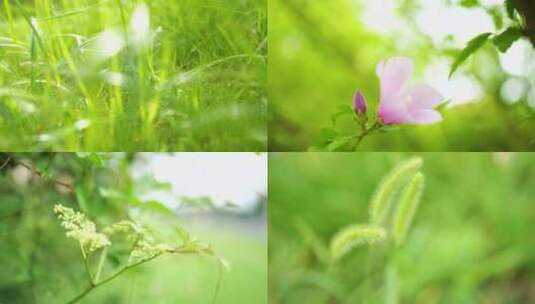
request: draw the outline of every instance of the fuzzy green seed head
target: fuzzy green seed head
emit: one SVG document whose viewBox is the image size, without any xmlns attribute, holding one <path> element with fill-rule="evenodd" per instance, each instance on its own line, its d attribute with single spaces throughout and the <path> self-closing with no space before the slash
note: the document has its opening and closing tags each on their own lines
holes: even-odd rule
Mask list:
<svg viewBox="0 0 535 304">
<path fill-rule="evenodd" d="M 395 241 L 398 246 L 401 246 L 404 242 L 411 225 L 416 212 L 418 208 L 421 196 L 424 186 L 424 177 L 422 173 L 417 173 L 403 192 L 394 217 L 394 222 L 392 230 L 392 234 Z"/>
<path fill-rule="evenodd" d="M 374 224 L 382 224 L 385 220 L 390 210 L 393 201 L 402 186 L 404 186 L 409 179 L 421 168 L 423 161 L 420 157 L 414 157 L 399 164 L 382 179 L 377 188 L 370 204 L 369 210 L 370 216 L 370 221 Z"/>
<path fill-rule="evenodd" d="M 331 240 L 330 247 L 331 255 L 334 260 L 338 260 L 350 252 L 350 250 L 361 245 L 378 243 L 386 239 L 386 231 L 382 227 L 367 225 L 353 225 L 345 228 L 337 233 Z"/>
</svg>

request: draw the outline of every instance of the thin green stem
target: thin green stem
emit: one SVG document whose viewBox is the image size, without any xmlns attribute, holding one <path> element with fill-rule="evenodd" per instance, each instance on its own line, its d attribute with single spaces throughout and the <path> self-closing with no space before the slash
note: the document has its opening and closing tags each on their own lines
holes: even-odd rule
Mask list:
<svg viewBox="0 0 535 304">
<path fill-rule="evenodd" d="M 368 128 L 365 127 L 367 126 L 364 126 L 362 131 L 360 134 L 356 135 L 356 141 L 353 147 L 353 150 L 356 151 L 358 147 L 365 137 L 369 135 L 380 128 L 382 126 L 380 122 L 377 122 Z"/>
<path fill-rule="evenodd" d="M 81 250 L 84 263 L 84 267 L 90 283 L 91 285 L 95 285 L 95 283 L 92 276 L 89 265 L 88 258 L 87 254 L 86 254 L 84 249 L 82 245 L 80 245 L 80 248 Z"/>
<path fill-rule="evenodd" d="M 101 253 L 98 266 L 97 269 L 94 280 L 95 280 L 96 283 L 98 283 L 100 276 L 107 254 L 108 247 L 104 247 L 104 248 Z"/>
<path fill-rule="evenodd" d="M 214 294 L 212 302 L 212 304 L 215 304 L 221 287 L 223 276 L 224 266 L 222 261 L 220 260 L 218 260 L 218 266 L 219 264 L 218 271 L 218 278 Z"/>
<path fill-rule="evenodd" d="M 88 293 L 97 288 L 113 280 L 126 271 L 133 268 L 148 262 L 160 256 L 162 254 L 159 254 L 152 257 L 124 267 L 109 277 L 97 283 L 92 283 L 83 291 L 71 300 L 66 303 L 68 304 L 72 304 L 76 303 L 86 296 Z"/>
<path fill-rule="evenodd" d="M 44 54 L 46 55 L 46 52 L 44 44 L 41 38 L 37 29 L 32 22 L 31 18 L 29 17 L 25 11 L 23 6 L 19 0 L 15 0 L 15 3 L 18 8 L 19 9 L 21 14 L 26 21 L 30 27 L 36 38 L 39 46 Z"/>
</svg>

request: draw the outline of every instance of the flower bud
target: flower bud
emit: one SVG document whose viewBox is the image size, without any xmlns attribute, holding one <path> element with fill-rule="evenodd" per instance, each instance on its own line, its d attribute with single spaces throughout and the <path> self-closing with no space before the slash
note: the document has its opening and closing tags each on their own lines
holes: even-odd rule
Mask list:
<svg viewBox="0 0 535 304">
<path fill-rule="evenodd" d="M 355 113 L 360 114 L 358 115 L 364 114 L 366 113 L 367 107 L 366 101 L 363 95 L 360 90 L 357 90 L 354 95 L 353 102 L 353 106 Z"/>
</svg>

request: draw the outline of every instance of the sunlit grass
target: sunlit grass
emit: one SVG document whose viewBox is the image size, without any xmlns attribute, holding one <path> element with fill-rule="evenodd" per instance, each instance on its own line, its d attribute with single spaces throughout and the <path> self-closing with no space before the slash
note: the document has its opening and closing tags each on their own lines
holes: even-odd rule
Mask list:
<svg viewBox="0 0 535 304">
<path fill-rule="evenodd" d="M 0 10 L 0 139 L 0 148 L 15 150 L 159 150 L 252 151 L 265 150 L 266 140 L 265 111 L 267 103 L 265 89 L 266 43 L 266 10 L 264 1 L 252 0 L 228 1 L 208 0 L 149 1 L 117 0 L 97 1 L 67 0 L 61 1 L 39 0 L 33 1 L 3 0 Z"/>
</svg>

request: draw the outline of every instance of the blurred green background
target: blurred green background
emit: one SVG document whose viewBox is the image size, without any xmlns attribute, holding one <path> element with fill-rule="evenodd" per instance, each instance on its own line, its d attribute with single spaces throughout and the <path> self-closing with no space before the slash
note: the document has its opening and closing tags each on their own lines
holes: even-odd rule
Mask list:
<svg viewBox="0 0 535 304">
<path fill-rule="evenodd" d="M 33 151 L 265 151 L 267 144 L 267 95 L 266 91 L 267 9 L 264 0 L 237 0 L 233 1 L 209 0 L 2 0 L 0 6 L 0 131 L 3 135 L 0 139 L 1 150 Z"/>
<path fill-rule="evenodd" d="M 211 244 L 218 256 L 224 258 L 230 264 L 230 272 L 223 271 L 219 294 L 215 303 L 267 303 L 267 255 L 265 194 L 248 203 L 252 208 L 222 207 L 215 200 L 212 205 L 207 198 L 177 205 L 178 198 L 169 195 L 169 185 L 153 178 L 162 172 L 149 170 L 149 175 L 140 175 L 140 169 L 158 157 L 176 158 L 180 156 L 161 155 L 150 153 L 129 154 L 123 153 L 106 154 L 70 153 L 1 153 L 0 158 L 0 264 L 0 304 L 65 303 L 86 288 L 88 284 L 79 247 L 75 240 L 68 238 L 52 210 L 54 204 L 59 203 L 83 212 L 96 223 L 98 231 L 114 222 L 127 219 L 134 220 L 154 233 L 159 240 L 178 245 L 182 242 L 179 236 L 184 231 L 203 242 Z M 220 266 L 215 256 L 182 255 L 166 255 L 124 273 L 116 279 L 92 291 L 80 303 L 212 303 L 220 273 Z M 101 277 L 106 278 L 125 261 L 123 256 L 110 250 Z M 146 196 L 154 192 L 168 194 L 165 200 L 156 200 Z M 61 186 L 57 181 L 73 186 Z M 206 157 L 216 157 L 214 153 Z"/>
<path fill-rule="evenodd" d="M 406 56 L 415 60 L 415 73 L 412 83 L 425 82 L 437 88 L 451 103 L 444 111 L 444 122 L 431 126 L 407 127 L 391 132 L 375 134 L 365 139 L 360 149 L 366 151 L 518 151 L 533 150 L 535 142 L 535 51 L 526 38 L 516 41 L 507 52 L 500 54 L 490 42 L 469 58 L 448 81 L 448 75 L 451 64 L 470 39 L 485 32 L 498 33 L 514 22 L 507 16 L 503 0 L 472 0 L 468 1 L 448 0 L 427 1 L 413 0 L 386 0 L 370 1 L 348 0 L 315 1 L 301 0 L 269 0 L 269 52 L 270 62 L 268 66 L 270 103 L 269 130 L 269 151 L 303 151 L 315 144 L 322 128 L 331 127 L 331 115 L 338 111 L 339 105 L 350 105 L 354 91 L 358 88 L 362 90 L 369 103 L 375 106 L 378 100 L 379 82 L 375 74 L 376 63 L 392 56 Z M 355 133 L 359 127 L 348 117 L 339 121 L 337 127 L 343 133 Z"/>
<path fill-rule="evenodd" d="M 401 303 L 535 303 L 535 243 L 533 239 L 533 222 L 535 215 L 535 155 L 527 153 L 426 153 L 420 154 L 398 153 L 272 153 L 269 160 L 269 303 L 397 303 L 385 301 L 384 273 L 380 271 L 367 276 L 369 247 L 361 247 L 354 250 L 340 262 L 336 270 L 326 271 L 315 253 L 316 247 L 309 233 L 302 233 L 304 225 L 318 237 L 317 242 L 325 244 L 340 229 L 348 224 L 365 223 L 368 219 L 368 203 L 378 182 L 399 161 L 417 155 L 425 159 L 422 171 L 426 177 L 426 187 L 405 246 L 398 250 L 392 262 L 398 273 L 399 298 Z M 377 287 L 367 292 L 358 289 L 373 279 Z"/>
</svg>

